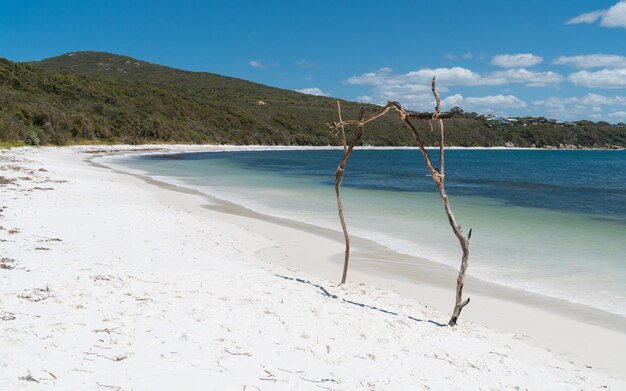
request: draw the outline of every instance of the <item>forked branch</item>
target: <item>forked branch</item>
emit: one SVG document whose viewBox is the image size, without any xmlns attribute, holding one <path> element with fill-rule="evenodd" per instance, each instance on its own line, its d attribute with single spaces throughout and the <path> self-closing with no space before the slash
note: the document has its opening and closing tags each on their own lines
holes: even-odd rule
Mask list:
<svg viewBox="0 0 626 391">
<path fill-rule="evenodd" d="M 341 116 L 341 109 L 338 101 L 339 122 L 335 122 L 329 127 L 337 132 L 341 130 L 343 139 L 344 155 L 336 171 L 336 182 L 335 186 L 339 215 L 346 243 L 342 279 L 341 284 L 346 282 L 350 251 L 350 239 L 345 221 L 340 194 L 340 190 L 346 166 L 354 148 L 358 145 L 362 137 L 364 128 L 366 124 L 383 116 L 392 110 L 397 113 L 405 126 L 410 132 L 417 146 L 424 157 L 425 163 L 438 190 L 450 225 L 454 234 L 458 240 L 462 251 L 461 264 L 457 280 L 455 303 L 452 316 L 448 323 L 451 326 L 455 326 L 463 308 L 469 303 L 470 299 L 463 300 L 464 279 L 467 268 L 469 252 L 469 238 L 471 229 L 467 237 L 463 234 L 460 226 L 457 222 L 451 208 L 444 184 L 445 178 L 444 166 L 445 162 L 445 135 L 443 118 L 450 117 L 450 113 L 441 113 L 440 96 L 433 76 L 432 85 L 432 90 L 436 103 L 435 112 L 427 114 L 410 112 L 406 110 L 397 102 L 390 102 L 378 111 L 364 118 L 364 111 L 362 107 L 357 120 L 343 120 Z M 428 119 L 432 127 L 432 121 L 437 123 L 440 136 L 439 145 L 439 169 L 434 166 L 430 156 L 424 145 L 416 128 L 410 120 L 413 119 Z M 357 125 L 356 135 L 347 147 L 344 127 L 348 125 Z"/>
</svg>

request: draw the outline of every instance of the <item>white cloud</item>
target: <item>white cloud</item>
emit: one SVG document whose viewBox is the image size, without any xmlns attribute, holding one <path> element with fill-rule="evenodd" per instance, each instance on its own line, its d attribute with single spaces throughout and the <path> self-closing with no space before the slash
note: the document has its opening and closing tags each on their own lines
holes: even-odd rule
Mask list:
<svg viewBox="0 0 626 391">
<path fill-rule="evenodd" d="M 422 69 L 410 72 L 405 75 L 409 80 L 411 80 L 429 85 L 435 75 L 438 83 L 442 86 L 455 86 L 486 85 L 493 85 L 493 83 L 488 80 L 483 78 L 480 74 L 465 68 L 459 67 L 454 67 L 450 68 Z"/>
<path fill-rule="evenodd" d="M 626 107 L 626 96 L 612 96 L 612 97 L 591 93 L 580 97 L 552 97 L 542 100 L 538 100 L 533 102 L 534 105 L 540 105 L 548 107 L 577 107 L 614 106 L 622 106 Z"/>
<path fill-rule="evenodd" d="M 591 11 L 593 12 L 584 13 L 568 20 L 566 23 L 568 25 L 586 23 L 588 24 L 593 23 L 603 16 L 606 11 L 604 10 Z"/>
<path fill-rule="evenodd" d="M 528 67 L 536 65 L 542 62 L 543 58 L 539 56 L 534 55 L 530 53 L 521 53 L 519 54 L 502 54 L 494 56 L 491 62 L 492 65 L 494 65 L 506 68 L 513 68 Z"/>
<path fill-rule="evenodd" d="M 606 54 L 591 54 L 589 55 L 565 56 L 559 57 L 553 60 L 553 64 L 562 65 L 569 65 L 578 68 L 593 68 L 597 67 L 620 68 L 626 67 L 626 57 L 618 55 Z"/>
<path fill-rule="evenodd" d="M 268 67 L 264 64 L 256 60 L 251 60 L 247 63 L 252 67 L 257 68 L 262 68 L 264 69 Z"/>
<path fill-rule="evenodd" d="M 460 94 L 456 94 L 442 99 L 442 106 L 445 110 L 457 106 L 461 107 L 465 110 L 482 111 L 496 112 L 505 109 L 518 109 L 527 107 L 526 103 L 520 99 L 512 95 L 501 95 L 478 97 L 464 97 Z"/>
<path fill-rule="evenodd" d="M 606 114 L 606 118 L 607 118 L 612 122 L 618 123 L 616 122 L 626 123 L 626 111 L 617 111 Z"/>
<path fill-rule="evenodd" d="M 319 96 L 329 96 L 331 95 L 327 93 L 318 88 L 314 87 L 312 88 L 306 88 L 295 90 L 298 92 L 305 94 Z"/>
<path fill-rule="evenodd" d="M 358 96 L 356 99 L 357 102 L 366 103 L 371 103 L 373 102 L 373 98 L 369 96 L 365 95 L 361 95 L 363 96 Z"/>
<path fill-rule="evenodd" d="M 544 86 L 558 84 L 564 79 L 560 74 L 553 72 L 534 72 L 522 68 L 494 72 L 483 75 L 462 67 L 453 67 L 451 68 L 421 69 L 403 74 L 396 74 L 389 68 L 382 68 L 377 71 L 354 76 L 345 81 L 349 84 L 368 85 L 375 86 L 378 90 L 396 93 L 429 91 L 432 77 L 436 76 L 441 91 L 445 91 L 450 86 L 496 86 L 508 84 L 524 84 L 528 86 Z"/>
<path fill-rule="evenodd" d="M 600 24 L 605 27 L 619 27 L 626 28 L 626 1 L 620 1 L 607 10 L 603 15 Z"/>
<path fill-rule="evenodd" d="M 455 55 L 451 54 L 445 54 L 444 57 L 445 58 L 448 60 L 452 61 L 457 59 L 457 57 Z"/>
<path fill-rule="evenodd" d="M 372 86 L 372 99 L 376 102 L 383 102 L 391 100 L 398 101 L 416 110 L 431 110 L 434 104 L 431 89 L 432 76 L 436 76 L 439 92 L 447 92 L 451 88 L 457 86 L 473 87 L 478 86 L 500 86 L 508 84 L 521 84 L 532 87 L 557 85 L 563 80 L 563 76 L 554 72 L 535 72 L 524 69 L 511 69 L 483 74 L 461 67 L 423 69 L 401 74 L 393 72 L 391 68 L 382 68 L 378 70 L 351 77 L 345 81 L 347 84 Z M 515 101 L 511 99 L 511 95 L 497 95 L 498 102 L 492 100 L 491 104 L 496 107 L 508 102 L 511 108 L 523 107 L 520 100 Z M 466 103 L 478 108 L 480 104 L 487 105 L 487 96 L 481 100 L 464 98 Z M 506 101 L 503 97 L 507 97 Z"/>
<path fill-rule="evenodd" d="M 552 85 L 556 85 L 563 81 L 563 76 L 557 73 L 551 71 L 543 72 L 535 72 L 527 70 L 523 68 L 517 69 L 509 69 L 505 71 L 498 71 L 490 73 L 490 74 L 486 76 L 494 80 L 504 80 L 503 84 L 523 84 L 530 87 L 542 87 Z"/>
<path fill-rule="evenodd" d="M 607 96 L 592 93 L 578 97 L 550 97 L 545 99 L 535 100 L 532 104 L 540 110 L 545 111 L 552 116 L 567 120 L 587 118 L 600 119 L 607 119 L 613 121 L 620 121 L 625 117 L 621 117 L 619 113 L 623 113 L 626 108 L 626 96 Z M 615 110 L 607 113 L 608 110 Z"/>
<path fill-rule="evenodd" d="M 399 76 L 394 76 L 391 68 L 384 67 L 386 68 L 381 68 L 373 72 L 368 72 L 363 74 L 359 76 L 353 76 L 346 80 L 346 84 L 354 84 L 377 85 L 381 85 L 389 82 L 391 78 L 396 78 Z"/>
<path fill-rule="evenodd" d="M 621 68 L 617 69 L 604 69 L 599 71 L 591 72 L 585 70 L 573 73 L 568 76 L 568 79 L 571 83 L 590 88 L 626 88 L 626 68 Z"/>
<path fill-rule="evenodd" d="M 608 9 L 604 10 L 597 10 L 579 15 L 567 21 L 566 24 L 595 23 L 593 22 L 600 21 L 600 26 L 609 27 L 617 27 L 626 28 L 626 1 L 620 1 Z"/>
<path fill-rule="evenodd" d="M 456 67 L 454 68 L 424 69 L 403 74 L 394 73 L 390 68 L 382 68 L 376 71 L 352 77 L 346 80 L 347 84 L 372 86 L 373 97 L 369 97 L 376 102 L 385 102 L 391 100 L 395 100 L 412 109 L 429 110 L 435 105 L 431 90 L 431 78 L 436 75 L 440 91 L 447 91 L 448 87 L 454 85 L 470 85 L 479 83 L 481 76 L 467 69 Z"/>
</svg>

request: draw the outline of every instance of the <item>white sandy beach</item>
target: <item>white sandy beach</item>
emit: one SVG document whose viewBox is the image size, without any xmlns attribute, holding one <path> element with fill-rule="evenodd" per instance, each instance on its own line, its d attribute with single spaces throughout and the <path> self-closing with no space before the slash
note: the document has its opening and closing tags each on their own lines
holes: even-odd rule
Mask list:
<svg viewBox="0 0 626 391">
<path fill-rule="evenodd" d="M 427 263 L 400 278 L 391 265 L 404 257 L 364 241 L 355 240 L 354 260 L 347 285 L 337 287 L 343 248 L 341 234 L 261 216 L 198 194 L 112 170 L 89 161 L 96 151 L 129 150 L 133 147 L 71 147 L 63 148 L 22 148 L 0 151 L 0 226 L 0 390 L 42 389 L 83 390 L 320 390 L 462 390 L 626 390 L 626 365 L 620 355 L 626 348 L 624 318 L 495 287 L 470 278 L 466 289 L 472 300 L 455 328 L 438 325 L 447 322 L 453 302 L 454 279 L 449 269 Z M 165 150 L 192 149 L 179 146 Z"/>
</svg>

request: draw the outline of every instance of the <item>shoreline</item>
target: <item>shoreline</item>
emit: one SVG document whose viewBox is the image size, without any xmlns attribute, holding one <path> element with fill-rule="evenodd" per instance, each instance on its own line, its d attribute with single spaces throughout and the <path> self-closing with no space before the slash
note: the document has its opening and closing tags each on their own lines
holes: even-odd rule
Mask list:
<svg viewBox="0 0 626 391">
<path fill-rule="evenodd" d="M 99 152 L 106 153 L 106 148 L 111 149 L 121 148 L 132 152 L 133 148 L 137 149 L 136 153 L 141 153 L 142 150 L 147 150 L 156 149 L 145 153 L 154 153 L 158 150 L 173 150 L 166 153 L 177 153 L 200 152 L 206 151 L 208 148 L 226 151 L 267 150 L 340 150 L 344 147 L 337 145 L 314 146 L 310 145 L 263 145 L 259 144 L 247 145 L 221 144 L 143 144 L 135 146 L 120 144 L 107 145 L 95 144 L 93 145 L 61 146 L 49 146 L 52 148 L 92 148 L 105 147 Z M 468 147 L 460 146 L 446 146 L 446 150 L 496 150 L 519 151 L 625 151 L 626 147 L 609 148 L 595 147 L 569 148 L 560 148 L 559 146 L 535 147 L 518 147 L 496 146 L 487 147 L 477 146 Z M 420 150 L 415 146 L 383 146 L 361 145 L 356 149 L 403 150 Z M 426 150 L 439 151 L 439 146 L 425 146 Z M 98 149 L 89 153 L 98 153 Z"/>
<path fill-rule="evenodd" d="M 481 295 L 480 288 L 493 295 L 486 285 L 468 292 L 472 299 L 455 328 L 441 327 L 452 310 L 454 281 L 449 279 L 450 269 L 397 254 L 365 240 L 355 240 L 348 285 L 336 286 L 343 257 L 342 234 L 270 217 L 262 219 L 236 205 L 221 203 L 201 193 L 89 163 L 94 147 L 25 149 L 0 152 L 4 170 L 2 217 L 3 267 L 0 271 L 0 346 L 0 388 L 124 389 L 269 389 L 310 389 L 320 385 L 333 389 L 369 389 L 373 386 L 392 389 L 624 389 L 624 364 L 613 357 L 626 346 L 625 333 L 564 317 L 527 304 Z M 408 283 L 396 278 L 403 265 L 406 261 L 415 274 Z M 138 147 L 108 148 L 108 152 L 128 152 Z M 381 260 L 389 267 L 381 273 Z"/>
<path fill-rule="evenodd" d="M 186 150 L 183 145 L 181 150 L 172 150 L 168 147 L 158 150 L 104 153 L 99 156 L 92 156 L 89 161 L 124 174 L 133 175 L 164 188 L 176 191 L 188 191 L 205 197 L 215 202 L 223 204 L 221 208 L 214 208 L 218 211 L 227 209 L 229 213 L 255 218 L 269 222 L 285 225 L 336 240 L 343 246 L 343 234 L 338 228 L 334 229 L 263 212 L 198 189 L 179 180 L 169 181 L 165 179 L 155 178 L 144 172 L 126 167 L 113 167 L 104 162 L 94 162 L 99 158 L 132 156 L 143 155 L 162 155 L 194 153 L 246 152 L 279 150 L 283 151 L 302 150 L 325 150 L 329 148 L 307 147 L 269 147 L 227 146 L 220 146 L 202 147 L 198 150 Z M 525 289 L 499 281 L 492 281 L 481 276 L 472 275 L 471 266 L 467 278 L 475 281 L 476 285 L 480 286 L 484 284 L 488 287 L 480 291 L 496 291 L 500 289 L 507 292 L 497 292 L 515 301 L 522 303 L 532 303 L 545 308 L 557 308 L 561 314 L 580 320 L 588 319 L 589 322 L 616 330 L 626 330 L 626 316 L 612 311 L 581 302 L 571 301 L 566 298 Z M 404 262 L 416 264 L 418 268 L 422 268 L 426 265 L 433 270 L 445 269 L 447 273 L 447 280 L 437 281 L 436 286 L 446 285 L 451 281 L 456 280 L 457 271 L 455 265 L 451 265 L 396 250 L 374 240 L 351 234 L 353 238 L 363 243 L 367 243 L 370 250 L 377 253 L 382 252 L 405 259 Z M 395 270 L 390 273 L 390 278 L 397 278 L 407 272 Z M 401 147 L 381 148 L 384 149 L 408 149 Z M 544 305 L 544 299 L 553 303 Z M 421 278 L 424 283 L 430 283 L 427 279 Z M 381 149 L 376 147 L 359 149 Z M 391 259 L 388 254 L 386 259 Z"/>
<path fill-rule="evenodd" d="M 607 368 L 614 377 L 626 370 L 626 365 L 617 364 L 603 352 L 595 352 L 587 346 L 572 347 L 568 343 L 581 333 L 588 345 L 603 344 L 602 330 L 613 334 L 608 338 L 617 340 L 618 346 L 626 347 L 626 317 L 581 304 L 501 285 L 468 275 L 465 284 L 466 297 L 472 297 L 472 303 L 464 311 L 461 318 L 497 330 L 518 335 L 531 343 L 578 359 L 576 364 Z M 373 241 L 352 235 L 352 254 L 348 282 L 373 284 L 398 291 L 446 314 L 452 309 L 457 270 L 447 265 L 397 252 Z M 88 159 L 91 163 L 126 175 L 130 175 L 165 190 L 195 195 L 209 201 L 202 207 L 223 215 L 224 221 L 244 226 L 257 232 L 270 232 L 264 224 L 283 227 L 337 243 L 332 250 L 323 254 L 324 266 L 310 264 L 307 254 L 327 245 L 308 245 L 303 239 L 283 247 L 288 248 L 296 246 L 309 249 L 303 251 L 293 252 L 269 249 L 258 255 L 262 261 L 305 271 L 317 277 L 337 282 L 343 261 L 343 236 L 341 232 L 281 217 L 267 215 L 188 187 L 183 184 L 171 184 L 145 175 L 117 169 L 95 161 L 98 156 L 93 156 Z M 546 330 L 542 327 L 525 323 L 526 318 L 541 318 L 543 322 L 560 331 Z M 568 333 L 564 331 L 570 321 L 584 326 Z M 314 147 L 277 147 L 278 150 L 327 149 Z M 228 151 L 247 151 L 247 146 L 227 146 Z M 221 145 L 208 150 L 189 151 L 193 153 L 222 151 Z M 281 235 L 271 234 L 270 239 L 281 243 Z M 273 150 L 266 147 L 256 147 L 249 150 Z M 188 153 L 182 149 L 164 153 Z M 151 151 L 146 154 L 159 154 L 163 151 Z M 119 154 L 133 154 L 142 152 L 120 152 Z M 594 357 L 585 364 L 583 357 L 589 360 L 590 354 Z M 480 306 L 476 311 L 472 311 L 471 306 Z M 447 318 L 437 320 L 445 323 Z M 292 261 L 297 257 L 302 261 Z M 516 148 L 502 148 L 508 150 Z"/>
</svg>

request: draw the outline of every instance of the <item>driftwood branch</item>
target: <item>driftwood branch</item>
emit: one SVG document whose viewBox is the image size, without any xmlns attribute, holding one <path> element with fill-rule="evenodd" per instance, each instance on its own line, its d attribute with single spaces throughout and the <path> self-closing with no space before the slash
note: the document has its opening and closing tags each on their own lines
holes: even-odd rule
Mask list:
<svg viewBox="0 0 626 391">
<path fill-rule="evenodd" d="M 433 116 L 433 120 L 436 120 L 438 122 L 440 130 L 440 155 L 439 162 L 440 160 L 439 169 L 443 182 L 445 176 L 444 171 L 444 132 L 443 121 L 441 117 L 440 106 L 440 96 L 438 91 L 436 88 L 435 79 L 433 76 L 432 85 L 432 91 L 436 101 L 435 113 L 434 111 Z"/>
<path fill-rule="evenodd" d="M 340 127 L 342 139 L 342 143 L 344 152 L 345 155 L 347 148 L 346 139 L 344 126 L 343 123 Z M 340 123 L 342 122 L 341 107 L 340 102 L 338 99 L 337 101 L 338 115 Z"/>
<path fill-rule="evenodd" d="M 444 169 L 445 159 L 445 134 L 443 118 L 450 117 L 451 113 L 441 113 L 441 105 L 439 93 L 436 87 L 435 79 L 433 76 L 432 89 L 436 104 L 435 111 L 428 114 L 416 113 L 405 110 L 399 102 L 389 102 L 378 111 L 364 118 L 364 111 L 362 107 L 357 120 L 343 120 L 339 112 L 339 122 L 334 122 L 329 128 L 336 130 L 341 130 L 344 138 L 344 156 L 337 169 L 335 186 L 339 215 L 346 242 L 342 284 L 346 282 L 350 250 L 350 240 L 345 221 L 340 195 L 340 189 L 346 166 L 354 148 L 360 141 L 366 124 L 383 116 L 392 110 L 397 113 L 405 126 L 409 131 L 423 156 L 427 167 L 438 190 L 450 225 L 454 234 L 458 239 L 462 252 L 461 265 L 457 279 L 456 295 L 454 309 L 448 325 L 455 326 L 463 308 L 469 303 L 470 299 L 463 300 L 462 294 L 469 253 L 469 235 L 465 237 L 461 230 L 461 226 L 457 223 L 451 208 L 448 196 L 445 190 L 445 173 Z M 439 168 L 435 167 L 429 154 L 416 128 L 410 120 L 412 119 L 429 119 L 432 130 L 432 120 L 438 125 L 440 135 L 439 146 Z M 346 149 L 344 127 L 348 125 L 357 125 L 356 136 Z M 338 110 L 340 106 L 338 102 Z"/>
<path fill-rule="evenodd" d="M 344 266 L 342 275 L 341 284 L 345 283 L 347 277 L 350 249 L 350 238 L 345 221 L 340 194 L 340 190 L 346 166 L 354 148 L 360 141 L 363 134 L 363 130 L 365 123 L 363 119 L 365 109 L 361 108 L 357 122 L 357 131 L 354 138 L 348 147 L 346 147 L 345 134 L 343 131 L 344 124 L 340 117 L 343 140 L 344 150 L 344 155 L 336 171 L 336 179 L 335 188 L 338 207 L 338 211 L 345 240 L 345 245 Z M 339 101 L 337 106 L 340 108 Z"/>
</svg>

